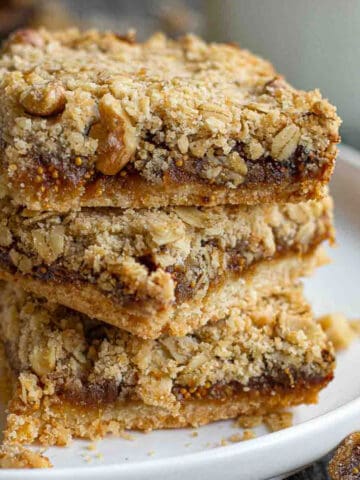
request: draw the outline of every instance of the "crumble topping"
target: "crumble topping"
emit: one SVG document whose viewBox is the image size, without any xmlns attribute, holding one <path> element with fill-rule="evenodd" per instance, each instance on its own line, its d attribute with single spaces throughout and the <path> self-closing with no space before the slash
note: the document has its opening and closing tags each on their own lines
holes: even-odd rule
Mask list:
<svg viewBox="0 0 360 480">
<path fill-rule="evenodd" d="M 97 286 L 100 290 L 124 305 L 143 302 L 143 309 L 154 308 L 154 302 L 162 309 L 175 303 L 180 304 L 194 297 L 200 300 L 205 297 L 210 288 L 229 275 L 239 275 L 251 265 L 263 260 L 285 255 L 293 251 L 304 253 L 326 238 L 332 238 L 332 200 L 328 197 L 321 201 L 295 204 L 254 206 L 200 208 L 190 207 L 178 207 L 156 210 L 84 209 L 66 214 L 51 212 L 37 212 L 14 206 L 7 200 L 0 201 L 0 268 L 14 270 L 40 280 L 54 280 L 61 283 L 81 281 Z"/>
<path fill-rule="evenodd" d="M 156 340 L 144 340 L 65 308 L 33 297 L 7 284 L 1 291 L 1 324 L 2 336 L 12 368 L 18 373 L 21 387 L 20 395 L 23 403 L 37 406 L 44 396 L 60 395 L 82 404 L 114 402 L 118 399 L 140 400 L 146 404 L 161 407 L 175 413 L 187 398 L 225 398 L 247 388 L 270 388 L 278 384 L 293 388 L 295 381 L 318 381 L 331 374 L 333 360 L 332 349 L 319 324 L 313 321 L 310 308 L 303 300 L 300 286 L 285 290 L 278 294 L 260 299 L 255 306 L 243 311 L 235 309 L 223 320 L 203 327 L 184 337 L 163 336 Z"/>
<path fill-rule="evenodd" d="M 73 197 L 85 195 L 85 184 L 101 177 L 119 177 L 126 189 L 126 177 L 135 173 L 151 184 L 164 185 L 170 180 L 197 179 L 208 184 L 234 189 L 247 182 L 260 182 L 266 163 L 284 164 L 278 170 L 294 169 L 304 177 L 323 176 L 328 180 L 339 139 L 338 129 L 340 122 L 335 109 L 317 90 L 309 92 L 295 90 L 279 76 L 269 63 L 234 45 L 207 43 L 192 35 L 173 41 L 158 33 L 141 44 L 112 33 L 65 31 L 54 33 L 41 29 L 19 31 L 12 36 L 2 49 L 0 64 L 1 82 L 0 129 L 1 147 L 3 152 L 1 190 L 17 199 L 17 194 L 37 208 L 45 206 L 57 192 Z M 101 188 L 93 193 L 94 197 L 102 197 Z M 35 183 L 36 191 L 28 189 Z M 62 203 L 60 194 L 56 200 Z"/>
</svg>

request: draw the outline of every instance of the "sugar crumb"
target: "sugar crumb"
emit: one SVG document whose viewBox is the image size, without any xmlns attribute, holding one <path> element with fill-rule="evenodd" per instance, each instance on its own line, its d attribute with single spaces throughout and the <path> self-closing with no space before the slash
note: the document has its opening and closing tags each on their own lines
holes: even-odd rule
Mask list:
<svg viewBox="0 0 360 480">
<path fill-rule="evenodd" d="M 360 336 L 360 319 L 355 319 L 357 320 L 350 320 L 349 322 L 352 329 L 356 334 L 356 335 Z"/>
<path fill-rule="evenodd" d="M 87 450 L 92 451 L 96 450 L 97 447 L 96 444 L 92 443 L 90 444 L 85 447 Z"/>
<path fill-rule="evenodd" d="M 120 432 L 118 436 L 123 439 L 131 441 L 133 441 L 135 440 L 135 436 L 125 431 L 121 432 Z"/>
<path fill-rule="evenodd" d="M 247 429 L 248 430 L 244 430 L 242 440 L 243 441 L 254 439 L 256 437 L 255 433 L 251 430 Z"/>
</svg>

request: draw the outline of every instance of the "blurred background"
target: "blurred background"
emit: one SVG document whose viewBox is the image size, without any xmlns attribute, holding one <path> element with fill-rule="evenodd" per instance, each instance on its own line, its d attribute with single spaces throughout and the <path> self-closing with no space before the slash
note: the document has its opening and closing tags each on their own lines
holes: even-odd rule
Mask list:
<svg viewBox="0 0 360 480">
<path fill-rule="evenodd" d="M 189 31 L 199 34 L 208 40 L 225 41 L 234 41 L 260 55 L 271 60 L 275 65 L 296 87 L 306 89 L 320 88 L 324 95 L 337 105 L 339 113 L 343 119 L 342 136 L 344 142 L 360 148 L 360 90 L 359 86 L 360 68 L 360 1 L 355 0 L 169 0 L 61 0 L 0 0 L 0 36 L 4 39 L 12 30 L 28 25 L 33 26 L 44 25 L 51 29 L 77 25 L 82 28 L 94 27 L 122 32 L 132 28 L 136 28 L 138 40 L 144 39 L 156 30 L 161 30 L 172 36 L 177 36 Z"/>
</svg>

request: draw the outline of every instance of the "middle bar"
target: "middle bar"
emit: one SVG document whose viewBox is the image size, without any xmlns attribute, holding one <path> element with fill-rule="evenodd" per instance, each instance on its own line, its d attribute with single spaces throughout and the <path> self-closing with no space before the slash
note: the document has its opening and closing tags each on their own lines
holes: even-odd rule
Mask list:
<svg viewBox="0 0 360 480">
<path fill-rule="evenodd" d="M 314 253 L 321 242 L 333 238 L 332 214 L 332 200 L 328 197 L 322 200 L 296 204 L 249 206 L 230 206 L 207 208 L 184 207 L 132 210 L 94 208 L 62 214 L 51 212 L 40 213 L 13 206 L 7 198 L 0 202 L 0 278 L 16 282 L 24 289 L 111 324 L 144 338 L 156 338 L 163 334 L 182 336 L 208 322 L 220 319 L 234 306 L 243 306 L 256 300 L 257 292 L 272 294 L 288 284 L 295 278 L 309 273 L 319 262 L 319 256 Z"/>
</svg>

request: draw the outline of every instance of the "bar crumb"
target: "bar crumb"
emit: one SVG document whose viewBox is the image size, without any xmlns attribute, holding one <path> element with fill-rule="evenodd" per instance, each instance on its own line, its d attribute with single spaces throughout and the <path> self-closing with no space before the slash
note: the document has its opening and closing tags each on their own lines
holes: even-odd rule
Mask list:
<svg viewBox="0 0 360 480">
<path fill-rule="evenodd" d="M 322 327 L 337 351 L 347 349 L 350 345 L 355 339 L 360 332 L 360 325 L 353 326 L 359 322 L 351 322 L 347 319 L 345 315 L 341 313 L 332 313 L 323 316 L 318 319 L 318 321 Z"/>
<path fill-rule="evenodd" d="M 123 432 L 119 432 L 118 436 L 123 439 L 130 441 L 134 441 L 135 440 L 135 436 L 126 431 L 121 431 Z"/>
<path fill-rule="evenodd" d="M 275 432 L 283 429 L 291 427 L 293 424 L 293 412 L 277 412 L 264 416 L 264 422 L 267 427 L 271 432 Z"/>
<path fill-rule="evenodd" d="M 35 451 L 18 446 L 2 445 L 0 448 L 0 469 L 26 469 L 45 468 L 49 468 L 53 467 L 49 459 L 40 452 Z"/>
<path fill-rule="evenodd" d="M 234 426 L 243 428 L 247 429 L 249 428 L 253 428 L 259 426 L 263 421 L 263 417 L 261 416 L 242 416 L 238 418 L 237 418 L 235 422 Z"/>
<path fill-rule="evenodd" d="M 96 444 L 92 443 L 90 443 L 90 444 L 86 446 L 86 449 L 90 451 L 95 451 L 97 448 Z"/>
<path fill-rule="evenodd" d="M 360 337 L 360 319 L 355 319 L 357 320 L 350 320 L 349 322 L 351 327 L 358 337 L 359 335 Z"/>
<path fill-rule="evenodd" d="M 243 433 L 242 441 L 245 441 L 250 440 L 255 438 L 256 436 L 255 432 L 254 432 L 250 429 L 245 429 Z"/>
</svg>

